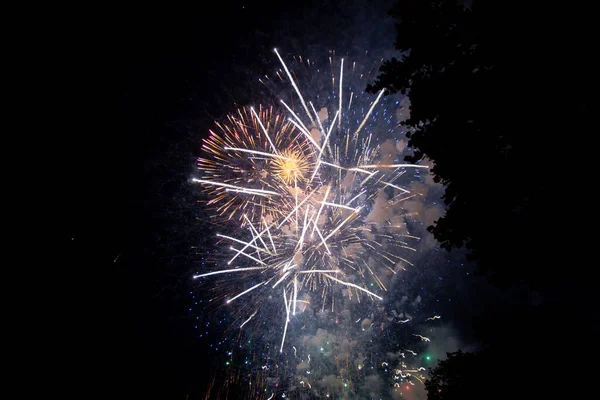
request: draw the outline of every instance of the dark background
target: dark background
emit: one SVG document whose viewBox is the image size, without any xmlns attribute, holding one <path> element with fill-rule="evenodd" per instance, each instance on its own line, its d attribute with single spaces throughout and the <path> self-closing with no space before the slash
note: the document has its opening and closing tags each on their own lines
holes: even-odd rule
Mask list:
<svg viewBox="0 0 600 400">
<path fill-rule="evenodd" d="M 288 3 L 220 1 L 195 8 L 177 10 L 146 7 L 83 10 L 71 18 L 73 10 L 64 10 L 39 37 L 44 49 L 38 56 L 48 66 L 44 71 L 50 84 L 41 98 L 54 112 L 51 118 L 58 128 L 51 141 L 60 149 L 52 160 L 52 173 L 58 176 L 47 194 L 61 198 L 56 210 L 61 243 L 58 269 L 54 274 L 59 284 L 52 287 L 53 311 L 47 325 L 52 331 L 47 357 L 53 389 L 77 397 L 202 399 L 212 363 L 207 347 L 196 339 L 194 329 L 196 313 L 191 313 L 193 284 L 190 279 L 200 261 L 200 251 L 210 236 L 210 226 L 204 222 L 205 213 L 196 205 L 196 188 L 190 184 L 201 139 L 216 119 L 254 99 L 252 82 L 273 64 L 272 48 L 285 46 L 288 53 L 312 53 L 338 46 L 353 50 L 368 47 L 393 48 L 394 29 L 392 21 L 376 19 L 392 2 L 386 1 L 368 2 L 305 1 L 300 4 Z M 585 244 L 564 244 L 574 253 L 571 265 L 549 266 L 549 273 L 570 274 L 569 301 L 542 311 L 539 324 L 527 314 L 517 315 L 502 307 L 481 307 L 479 326 L 496 329 L 498 320 L 506 320 L 506 332 L 518 337 L 516 326 L 523 327 L 522 343 L 536 342 L 536 357 L 541 347 L 549 349 L 545 359 L 556 364 L 556 378 L 571 384 L 582 368 L 573 366 L 586 358 L 567 353 L 585 354 L 591 346 L 595 327 L 585 321 L 594 308 L 592 270 L 580 261 Z M 564 230 L 576 237 L 586 231 L 575 227 L 584 216 L 568 215 Z M 557 158 L 566 162 L 583 158 L 568 145 Z M 468 315 L 457 315 L 466 332 L 472 330 Z M 506 376 L 507 386 L 524 379 L 496 370 Z M 515 355 L 515 366 L 527 361 L 527 354 Z M 548 331 L 553 330 L 552 341 L 541 346 Z"/>
<path fill-rule="evenodd" d="M 56 140 L 60 150 L 56 163 L 60 177 L 55 188 L 64 197 L 58 207 L 68 220 L 60 222 L 61 240 L 68 248 L 58 278 L 68 289 L 57 291 L 60 324 L 65 328 L 51 354 L 62 361 L 61 378 L 53 381 L 58 390 L 86 396 L 105 395 L 117 398 L 184 398 L 203 394 L 211 365 L 205 344 L 200 344 L 194 334 L 195 314 L 191 313 L 193 283 L 190 278 L 197 268 L 202 246 L 210 235 L 210 226 L 203 222 L 204 213 L 196 204 L 197 188 L 190 184 L 201 140 L 216 119 L 253 100 L 255 80 L 274 63 L 272 48 L 285 44 L 287 53 L 312 53 L 340 46 L 351 49 L 372 47 L 373 42 L 392 48 L 393 24 L 384 28 L 386 39 L 378 37 L 381 27 L 373 25 L 374 15 L 383 15 L 391 2 L 381 2 L 373 13 L 360 2 L 247 3 L 228 0 L 180 10 L 147 7 L 88 10 L 77 18 L 57 18 L 46 51 L 51 62 L 52 90 L 59 95 L 52 99 L 59 110 L 55 116 L 62 129 Z"/>
</svg>

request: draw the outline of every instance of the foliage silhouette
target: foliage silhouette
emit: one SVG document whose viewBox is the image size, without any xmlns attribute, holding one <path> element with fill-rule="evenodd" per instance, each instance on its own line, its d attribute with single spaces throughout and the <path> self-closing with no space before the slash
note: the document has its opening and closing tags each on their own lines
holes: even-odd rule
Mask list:
<svg viewBox="0 0 600 400">
<path fill-rule="evenodd" d="M 592 69 L 585 22 L 569 17 L 569 9 L 563 9 L 562 26 L 539 10 L 495 0 L 476 1 L 469 7 L 455 0 L 402 0 L 390 12 L 398 21 L 396 47 L 403 55 L 385 62 L 375 83 L 366 89 L 373 93 L 383 88 L 393 92 L 399 91 L 410 96 L 410 116 L 407 122 L 412 128 L 409 144 L 415 151 L 408 161 L 417 161 L 425 157 L 433 161 L 435 180 L 446 185 L 444 200 L 448 206 L 446 214 L 428 228 L 445 249 L 467 247 L 472 258 L 498 283 L 510 284 L 523 279 L 535 288 L 550 288 L 563 278 L 558 274 L 548 274 L 548 267 L 566 260 L 565 252 L 556 244 L 563 235 L 560 227 L 562 178 L 571 172 L 561 161 L 570 159 L 566 153 L 570 135 L 588 131 L 591 117 L 591 93 L 588 82 Z"/>
<path fill-rule="evenodd" d="M 476 380 L 475 376 L 481 369 L 481 355 L 476 353 L 467 353 L 460 351 L 447 354 L 447 359 L 439 361 L 438 365 L 430 371 L 429 376 L 425 383 L 425 387 L 428 393 L 427 400 L 439 400 L 462 399 L 477 398 L 478 392 L 477 383 L 482 382 Z"/>
<path fill-rule="evenodd" d="M 415 151 L 407 160 L 414 162 L 427 158 L 434 163 L 435 180 L 446 185 L 444 200 L 448 210 L 429 229 L 445 249 L 466 247 L 483 274 L 515 295 L 512 302 L 490 304 L 479 319 L 471 321 L 483 349 L 479 354 L 453 353 L 433 370 L 427 383 L 430 399 L 509 398 L 576 397 L 574 393 L 586 389 L 577 385 L 563 385 L 552 381 L 560 364 L 584 365 L 589 354 L 556 350 L 568 338 L 574 338 L 573 325 L 562 318 L 583 323 L 585 335 L 598 334 L 598 313 L 593 310 L 595 283 L 584 270 L 567 271 L 564 267 L 585 265 L 576 263 L 580 237 L 573 202 L 581 183 L 585 163 L 578 163 L 586 149 L 583 141 L 591 129 L 593 108 L 591 84 L 594 73 L 592 58 L 591 12 L 579 6 L 554 5 L 546 4 L 542 7 L 494 0 L 473 1 L 469 7 L 455 0 L 401 0 L 390 12 L 398 22 L 395 47 L 403 55 L 384 62 L 377 80 L 366 89 L 373 93 L 382 89 L 410 96 L 410 116 L 406 122 L 411 128 L 408 145 Z M 516 390 L 508 386 L 516 373 L 523 377 Z"/>
</svg>

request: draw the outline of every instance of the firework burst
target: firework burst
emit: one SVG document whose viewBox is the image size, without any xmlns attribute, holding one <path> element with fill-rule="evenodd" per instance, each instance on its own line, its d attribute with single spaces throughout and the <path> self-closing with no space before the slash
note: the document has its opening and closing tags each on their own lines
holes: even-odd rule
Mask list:
<svg viewBox="0 0 600 400">
<path fill-rule="evenodd" d="M 355 75 L 354 64 L 346 71 L 343 58 L 338 64 L 330 57 L 331 88 L 307 99 L 302 91 L 295 71 L 290 69 L 276 50 L 282 68 L 271 78 L 260 79 L 271 90 L 279 84 L 288 85 L 288 93 L 279 110 L 273 107 L 243 108 L 220 123 L 203 145 L 204 155 L 197 161 L 202 176 L 197 179 L 209 197 L 208 203 L 222 222 L 235 223 L 234 233 L 218 233 L 221 241 L 228 243 L 230 255 L 226 265 L 216 270 L 199 274 L 195 278 L 227 274 L 246 284 L 242 289 L 227 291 L 219 296 L 227 303 L 240 301 L 239 325 L 241 329 L 259 312 L 267 297 L 280 297 L 285 319 L 280 351 L 284 348 L 286 334 L 291 317 L 311 304 L 334 309 L 337 298 L 360 301 L 363 296 L 380 302 L 387 288 L 382 275 L 395 274 L 410 263 L 404 253 L 416 250 L 410 244 L 419 238 L 410 234 L 400 210 L 402 202 L 414 196 L 402 183 L 405 172 L 426 166 L 402 164 L 386 158 L 379 143 L 384 135 L 392 138 L 397 124 L 382 91 L 365 103 L 366 94 L 344 83 L 344 74 Z M 308 60 L 294 59 L 300 70 L 312 66 Z"/>
</svg>

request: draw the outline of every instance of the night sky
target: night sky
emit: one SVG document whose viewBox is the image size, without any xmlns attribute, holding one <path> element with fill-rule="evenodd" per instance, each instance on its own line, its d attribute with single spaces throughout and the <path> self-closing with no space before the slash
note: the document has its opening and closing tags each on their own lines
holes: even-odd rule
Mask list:
<svg viewBox="0 0 600 400">
<path fill-rule="evenodd" d="M 377 0 L 366 7 L 359 1 L 344 2 L 328 1 L 281 4 L 222 1 L 196 9 L 165 12 L 161 9 L 99 10 L 91 16 L 57 26 L 55 90 L 60 91 L 63 133 L 57 140 L 64 155 L 57 161 L 61 178 L 55 190 L 64 195 L 60 238 L 66 248 L 60 275 L 68 288 L 59 292 L 58 318 L 64 329 L 52 354 L 70 366 L 53 385 L 60 391 L 92 397 L 139 399 L 203 399 L 211 378 L 217 376 L 215 386 L 221 385 L 225 370 L 223 352 L 215 349 L 224 338 L 231 341 L 232 333 L 224 331 L 232 317 L 221 309 L 208 313 L 199 302 L 211 299 L 209 280 L 200 285 L 191 277 L 203 269 L 207 251 L 214 250 L 215 225 L 209 223 L 210 214 L 197 200 L 202 196 L 193 181 L 201 143 L 215 123 L 240 106 L 253 105 L 263 93 L 257 79 L 278 65 L 272 48 L 276 47 L 289 56 L 296 54 L 325 58 L 331 49 L 358 60 L 366 51 L 386 59 L 394 54 L 395 25 L 386 13 L 393 1 Z M 420 322 L 413 332 L 424 332 L 433 339 L 427 352 L 432 358 L 430 368 L 449 351 L 475 351 L 489 338 L 520 333 L 490 332 L 499 318 L 526 323 L 525 334 L 530 339 L 554 324 L 533 322 L 513 311 L 541 302 L 536 292 L 528 290 L 526 282 L 506 290 L 497 288 L 475 273 L 475 265 L 466 260 L 464 250 L 442 251 L 426 228 L 442 210 L 442 187 L 419 175 L 420 189 L 428 193 L 423 203 L 411 203 L 414 210 L 427 214 L 427 219 L 413 221 L 422 238 L 418 253 L 412 257 L 415 266 L 396 282 L 396 307 L 401 304 Z M 588 295 L 574 302 L 585 307 L 576 311 L 568 307 L 546 310 L 541 320 L 583 318 L 590 307 Z M 571 348 L 578 341 L 564 333 L 564 343 L 551 343 L 547 350 L 564 354 L 555 358 L 558 370 L 570 371 L 573 364 L 560 349 Z M 573 336 L 585 335 L 584 322 L 573 323 Z M 383 338 L 378 348 L 393 347 L 396 335 Z M 426 317 L 442 315 L 435 324 L 425 325 Z M 514 365 L 520 365 L 527 357 L 514 355 Z M 365 315 L 370 314 L 369 304 L 360 304 Z M 410 398 L 426 398 L 422 387 L 419 395 Z"/>
</svg>

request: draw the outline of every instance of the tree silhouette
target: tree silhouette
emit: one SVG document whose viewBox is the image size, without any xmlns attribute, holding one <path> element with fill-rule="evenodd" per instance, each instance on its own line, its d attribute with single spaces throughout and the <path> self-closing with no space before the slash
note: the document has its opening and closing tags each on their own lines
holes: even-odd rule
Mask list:
<svg viewBox="0 0 600 400">
<path fill-rule="evenodd" d="M 425 387 L 428 393 L 427 400 L 477 399 L 475 398 L 483 398 L 480 385 L 483 383 L 479 378 L 482 370 L 482 359 L 481 355 L 474 353 L 467 353 L 460 351 L 447 354 L 447 359 L 439 361 L 437 366 L 430 370 L 429 377 L 425 382 Z"/>
<path fill-rule="evenodd" d="M 569 338 L 579 339 L 572 321 L 579 321 L 587 338 L 598 334 L 598 314 L 594 309 L 595 282 L 582 263 L 576 263 L 580 237 L 586 232 L 577 225 L 577 219 L 586 220 L 586 214 L 572 214 L 580 209 L 579 189 L 586 189 L 580 178 L 586 167 L 585 139 L 592 130 L 592 78 L 594 74 L 590 12 L 575 6 L 545 4 L 543 8 L 495 0 L 474 0 L 469 7 L 455 0 L 401 0 L 390 12 L 398 20 L 395 46 L 403 55 L 385 62 L 376 81 L 366 89 L 373 93 L 383 89 L 409 95 L 411 104 L 408 125 L 412 127 L 408 144 L 415 151 L 407 160 L 415 162 L 427 156 L 434 164 L 435 180 L 446 185 L 444 199 L 448 210 L 429 229 L 445 249 L 466 247 L 481 271 L 523 297 L 508 304 L 490 304 L 477 321 L 471 321 L 485 350 L 479 354 L 455 353 L 433 370 L 427 385 L 429 399 L 516 398 L 577 398 L 573 392 L 586 390 L 580 385 L 559 383 L 553 380 L 562 364 L 583 365 L 591 355 L 575 351 L 568 354 L 556 349 Z M 516 391 L 512 384 L 516 373 L 518 383 Z"/>
<path fill-rule="evenodd" d="M 570 171 L 563 161 L 571 160 L 569 144 L 572 135 L 583 134 L 589 129 L 591 116 L 591 92 L 588 81 L 592 71 L 591 56 L 585 22 L 577 19 L 565 8 L 560 19 L 549 18 L 547 9 L 529 9 L 507 2 L 491 0 L 473 2 L 470 8 L 455 0 L 402 0 L 390 12 L 398 21 L 396 47 L 403 55 L 385 62 L 375 83 L 366 89 L 373 93 L 381 89 L 409 94 L 411 103 L 408 124 L 414 128 L 408 144 L 415 150 L 409 161 L 417 161 L 425 156 L 434 162 L 435 180 L 446 185 L 444 200 L 448 206 L 446 214 L 428 228 L 445 249 L 466 246 L 481 268 L 502 283 L 511 283 L 523 279 L 535 287 L 550 287 L 564 277 L 548 273 L 548 267 L 566 259 L 565 253 L 556 244 L 565 238 L 560 224 L 566 184 Z"/>
<path fill-rule="evenodd" d="M 499 349 L 479 351 L 474 353 L 458 351 L 453 353 L 447 353 L 447 358 L 439 361 L 437 365 L 429 371 L 429 378 L 424 382 L 428 400 L 466 400 L 485 399 L 489 400 L 502 399 L 523 399 L 542 398 L 547 399 L 570 398 L 587 398 L 585 385 L 580 384 L 583 380 L 579 378 L 570 383 L 560 379 L 561 374 L 556 371 L 564 367 L 564 362 L 561 358 L 556 356 L 544 355 L 538 352 L 524 353 L 505 351 L 501 354 Z M 541 355 L 543 360 L 535 359 Z"/>
</svg>

